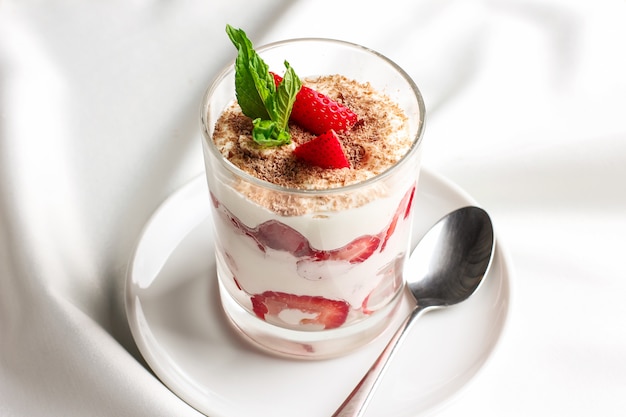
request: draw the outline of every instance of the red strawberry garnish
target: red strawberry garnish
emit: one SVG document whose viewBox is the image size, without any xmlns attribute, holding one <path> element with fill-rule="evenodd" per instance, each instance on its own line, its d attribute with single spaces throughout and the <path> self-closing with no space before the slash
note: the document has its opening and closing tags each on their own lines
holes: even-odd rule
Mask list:
<svg viewBox="0 0 626 417">
<path fill-rule="evenodd" d="M 298 146 L 293 150 L 296 157 L 310 164 L 318 166 L 325 169 L 346 168 L 351 167 L 347 158 L 336 134 L 333 130 L 331 130 L 313 139 Z"/>
<path fill-rule="evenodd" d="M 361 263 L 368 259 L 379 247 L 381 240 L 376 236 L 366 235 L 355 239 L 341 248 L 325 252 L 321 255 L 317 255 L 320 260 L 338 260 L 347 261 L 352 264 Z"/>
<path fill-rule="evenodd" d="M 352 126 L 358 121 L 358 117 L 353 111 L 324 95 L 306 86 L 302 86 L 296 97 L 291 113 L 290 119 L 306 130 L 317 135 L 319 135 L 331 129 L 340 132 L 346 130 Z M 283 79 L 279 75 L 272 73 L 277 87 Z"/>
<path fill-rule="evenodd" d="M 349 310 L 349 304 L 342 300 L 333 300 L 318 296 L 295 295 L 282 292 L 266 291 L 261 294 L 254 295 L 251 299 L 254 313 L 260 318 L 265 320 L 268 315 L 276 319 L 283 310 L 299 310 L 308 317 L 300 320 L 299 324 L 317 324 L 321 325 L 326 329 L 336 328 L 342 325 L 346 320 Z"/>
</svg>

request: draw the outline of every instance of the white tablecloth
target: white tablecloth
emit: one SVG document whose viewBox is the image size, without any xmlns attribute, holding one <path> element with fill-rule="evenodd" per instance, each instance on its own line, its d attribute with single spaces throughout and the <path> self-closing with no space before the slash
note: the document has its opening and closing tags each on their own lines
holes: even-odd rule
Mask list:
<svg viewBox="0 0 626 417">
<path fill-rule="evenodd" d="M 124 312 L 123 293 L 127 263 L 145 221 L 169 194 L 203 170 L 198 119 L 201 95 L 219 69 L 235 56 L 224 30 L 226 22 L 246 30 L 256 45 L 291 37 L 332 37 L 363 44 L 382 52 L 406 69 L 424 93 L 428 113 L 423 164 L 461 186 L 492 214 L 501 244 L 507 249 L 514 269 L 510 317 L 499 347 L 472 383 L 437 415 L 534 416 L 622 416 L 626 411 L 626 278 L 625 273 L 626 223 L 626 3 L 622 0 L 508 0 L 264 1 L 120 1 L 98 2 L 7 0 L 0 3 L 0 416 L 196 416 L 200 415 L 167 389 L 145 366 L 131 336 Z"/>
</svg>

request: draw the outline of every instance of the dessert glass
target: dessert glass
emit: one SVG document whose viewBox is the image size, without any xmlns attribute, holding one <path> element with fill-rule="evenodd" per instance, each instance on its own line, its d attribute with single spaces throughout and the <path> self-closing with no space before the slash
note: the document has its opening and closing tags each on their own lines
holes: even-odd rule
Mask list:
<svg viewBox="0 0 626 417">
<path fill-rule="evenodd" d="M 404 285 L 403 270 L 409 250 L 413 214 L 412 201 L 420 170 L 421 141 L 425 112 L 424 104 L 418 88 L 406 73 L 389 59 L 365 47 L 341 41 L 325 39 L 295 39 L 271 44 L 256 50 L 272 71 L 280 71 L 286 59 L 302 79 L 310 76 L 338 74 L 363 83 L 367 82 L 397 103 L 407 116 L 412 145 L 395 165 L 374 177 L 355 184 L 319 190 L 287 188 L 258 179 L 235 166 L 220 153 L 212 139 L 215 124 L 221 114 L 235 99 L 234 78 L 235 70 L 232 64 L 220 73 L 205 94 L 202 109 L 203 148 L 207 180 L 212 201 L 218 282 L 221 301 L 228 318 L 243 335 L 267 351 L 292 357 L 319 359 L 341 355 L 372 340 L 382 332 L 392 319 L 399 303 Z"/>
</svg>

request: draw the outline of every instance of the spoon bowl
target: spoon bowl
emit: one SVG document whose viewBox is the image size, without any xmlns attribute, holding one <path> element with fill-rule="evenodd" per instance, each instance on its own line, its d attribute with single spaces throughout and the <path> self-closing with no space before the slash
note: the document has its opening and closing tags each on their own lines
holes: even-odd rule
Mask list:
<svg viewBox="0 0 626 417">
<path fill-rule="evenodd" d="M 416 272 L 407 278 L 407 285 L 418 306 L 446 307 L 463 301 L 475 292 L 485 276 L 491 261 L 495 244 L 493 229 L 489 216 L 483 209 L 471 205 L 451 212 L 434 225 L 420 241 L 411 256 L 407 270 Z"/>
<path fill-rule="evenodd" d="M 416 301 L 415 306 L 375 362 L 339 408 L 334 412 L 333 417 L 358 417 L 362 416 L 381 377 L 390 359 L 416 319 L 424 313 L 431 310 L 450 306 L 464 301 L 478 289 L 490 266 L 495 246 L 495 240 L 492 223 L 486 211 L 473 205 L 456 210 L 446 215 L 431 228 L 420 241 L 411 255 L 407 269 L 412 275 L 407 278 L 407 286 Z"/>
</svg>

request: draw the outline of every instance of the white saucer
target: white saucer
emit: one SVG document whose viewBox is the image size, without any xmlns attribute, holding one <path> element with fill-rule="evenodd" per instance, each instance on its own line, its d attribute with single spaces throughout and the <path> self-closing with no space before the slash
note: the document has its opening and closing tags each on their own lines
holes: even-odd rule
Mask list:
<svg viewBox="0 0 626 417">
<path fill-rule="evenodd" d="M 253 348 L 231 329 L 222 311 L 217 292 L 209 197 L 204 176 L 199 176 L 172 195 L 154 214 L 146 226 L 129 267 L 126 291 L 126 309 L 131 330 L 138 347 L 148 364 L 165 385 L 188 404 L 210 417 L 309 417 L 330 416 L 353 388 L 382 349 L 393 329 L 374 342 L 344 357 L 322 361 L 299 361 L 274 357 Z M 416 417 L 441 406 L 455 396 L 478 372 L 492 353 L 501 335 L 508 314 L 510 294 L 510 268 L 499 241 L 492 266 L 486 280 L 475 295 L 462 304 L 427 314 L 416 324 L 392 362 L 367 411 L 367 417 Z M 432 224 L 449 211 L 475 202 L 459 188 L 427 170 L 423 170 L 415 200 L 416 222 L 414 229 L 414 244 Z"/>
</svg>

